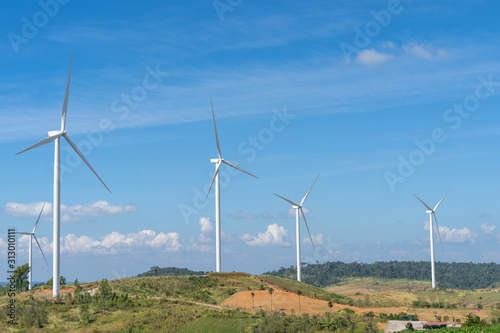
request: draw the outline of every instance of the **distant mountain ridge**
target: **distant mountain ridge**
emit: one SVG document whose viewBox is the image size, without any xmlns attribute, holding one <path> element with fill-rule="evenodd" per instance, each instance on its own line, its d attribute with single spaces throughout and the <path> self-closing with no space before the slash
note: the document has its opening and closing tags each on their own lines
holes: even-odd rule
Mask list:
<svg viewBox="0 0 500 333">
<path fill-rule="evenodd" d="M 379 262 L 368 264 L 355 262 L 351 263 L 338 262 L 328 262 L 321 264 L 305 264 L 302 269 L 302 281 L 306 283 L 320 287 L 325 287 L 341 283 L 345 278 L 354 277 L 367 277 L 397 279 L 404 279 L 426 281 L 431 279 L 431 273 L 430 262 L 397 261 Z M 478 289 L 494 287 L 500 287 L 500 265 L 495 263 L 452 263 L 438 262 L 436 265 L 436 279 L 438 288 L 461 289 Z M 264 273 L 265 274 L 292 279 L 296 279 L 296 268 L 292 266 L 289 268 L 280 267 L 280 269 Z"/>
<path fill-rule="evenodd" d="M 137 275 L 137 277 L 163 276 L 173 276 L 196 275 L 203 275 L 209 272 L 201 271 L 193 271 L 186 268 L 182 268 L 170 267 L 161 268 L 157 266 L 152 266 L 149 271 Z"/>
</svg>

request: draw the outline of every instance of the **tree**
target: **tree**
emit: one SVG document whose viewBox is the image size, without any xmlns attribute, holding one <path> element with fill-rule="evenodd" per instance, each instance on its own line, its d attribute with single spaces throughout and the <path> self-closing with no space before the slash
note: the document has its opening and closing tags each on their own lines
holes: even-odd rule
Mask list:
<svg viewBox="0 0 500 333">
<path fill-rule="evenodd" d="M 300 297 L 302 293 L 302 292 L 301 290 L 297 290 L 297 292 L 299 303 L 299 315 L 301 312 L 301 308 Z"/>
<path fill-rule="evenodd" d="M 330 302 L 329 300 L 328 305 L 330 312 L 331 314 L 331 308 L 332 310 L 333 304 L 331 300 Z"/>
<path fill-rule="evenodd" d="M 414 331 L 414 327 L 413 327 L 412 323 L 408 322 L 406 325 L 406 330 L 413 331 Z"/>
<path fill-rule="evenodd" d="M 271 297 L 271 313 L 272 311 L 272 296 L 274 292 L 274 290 L 271 286 L 268 290 L 269 293 Z"/>
<path fill-rule="evenodd" d="M 28 290 L 29 286 L 28 277 L 30 268 L 28 263 L 25 264 L 17 267 L 14 272 L 13 276 L 15 279 L 15 289 L 20 291 L 24 291 Z"/>
<path fill-rule="evenodd" d="M 102 298 L 108 298 L 112 293 L 112 291 L 108 281 L 106 278 L 104 278 L 99 286 L 99 292 Z"/>
<path fill-rule="evenodd" d="M 75 295 L 75 296 L 81 293 L 82 292 L 82 288 L 80 284 L 79 283 L 78 279 L 75 279 L 74 283 L 75 289 L 74 293 Z"/>
<path fill-rule="evenodd" d="M 155 276 L 156 277 L 158 269 L 157 267 L 154 268 Z"/>
<path fill-rule="evenodd" d="M 60 285 L 65 285 L 66 283 L 66 279 L 65 277 L 61 275 L 60 278 Z M 47 286 L 52 286 L 53 284 L 53 278 L 50 278 L 46 283 Z"/>
<path fill-rule="evenodd" d="M 251 292 L 252 300 L 252 307 L 254 310 L 254 296 L 255 296 L 254 292 Z"/>
</svg>

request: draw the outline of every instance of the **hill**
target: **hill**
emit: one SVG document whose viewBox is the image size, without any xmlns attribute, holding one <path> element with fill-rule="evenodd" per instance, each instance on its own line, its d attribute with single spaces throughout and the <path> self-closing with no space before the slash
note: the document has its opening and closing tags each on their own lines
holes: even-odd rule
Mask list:
<svg viewBox="0 0 500 333">
<path fill-rule="evenodd" d="M 193 271 L 186 268 L 182 268 L 170 267 L 161 268 L 157 266 L 152 266 L 149 271 L 137 275 L 137 277 L 142 277 L 165 276 L 175 276 L 198 275 L 203 275 L 207 273 L 208 272 L 200 271 Z"/>
<path fill-rule="evenodd" d="M 173 332 L 304 332 L 321 332 L 325 331 L 378 333 L 389 319 L 397 319 L 409 314 L 424 320 L 436 320 L 440 315 L 464 321 L 464 315 L 473 310 L 482 320 L 500 321 L 500 315 L 490 308 L 477 312 L 466 304 L 460 309 L 442 309 L 410 307 L 406 306 L 376 307 L 372 304 L 366 307 L 348 305 L 362 303 L 357 300 L 358 295 L 349 291 L 350 297 L 321 288 L 292 280 L 266 275 L 253 276 L 245 273 L 209 273 L 205 275 L 140 277 L 65 286 L 60 297 L 52 299 L 50 287 L 36 287 L 32 291 L 18 293 L 12 298 L 7 295 L 0 295 L 0 306 L 5 309 L 15 299 L 16 327 L 8 327 L 8 312 L 0 311 L 0 332 Z M 450 291 L 429 292 L 429 299 L 439 299 Z M 369 281 L 362 284 L 370 289 Z M 391 287 L 387 285 L 383 290 L 388 291 Z M 479 295 L 471 292 L 473 298 Z"/>
<path fill-rule="evenodd" d="M 430 262 L 419 261 L 421 262 L 404 261 L 376 262 L 371 264 L 359 263 L 355 262 L 351 263 L 338 262 L 329 262 L 322 264 L 305 264 L 302 270 L 302 280 L 306 283 L 321 287 L 325 287 L 340 284 L 347 278 L 356 277 L 365 277 L 414 280 L 419 281 L 430 281 Z M 436 279 L 438 282 L 438 288 L 458 289 L 467 290 L 500 287 L 500 265 L 493 263 L 450 263 L 438 262 L 436 265 Z M 281 267 L 279 270 L 263 273 L 269 275 L 292 279 L 296 279 L 296 270 L 294 266 L 288 268 Z"/>
</svg>

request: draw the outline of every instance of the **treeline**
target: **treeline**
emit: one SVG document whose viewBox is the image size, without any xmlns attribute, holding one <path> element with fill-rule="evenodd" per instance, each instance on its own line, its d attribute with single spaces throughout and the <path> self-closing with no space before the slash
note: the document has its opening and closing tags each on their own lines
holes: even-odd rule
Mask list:
<svg viewBox="0 0 500 333">
<path fill-rule="evenodd" d="M 140 274 L 136 277 L 140 277 L 163 276 L 175 276 L 198 275 L 202 275 L 207 274 L 207 272 L 201 271 L 193 271 L 186 268 L 182 268 L 170 267 L 161 268 L 157 266 L 152 266 L 149 271 Z"/>
<path fill-rule="evenodd" d="M 420 261 L 421 262 L 405 261 L 376 262 L 371 264 L 354 262 L 350 263 L 338 262 L 329 262 L 322 264 L 305 264 L 302 269 L 302 281 L 319 287 L 324 287 L 340 283 L 346 278 L 355 277 L 364 277 L 417 280 L 424 281 L 431 280 L 431 268 L 430 262 Z M 495 287 L 500 287 L 500 265 L 493 263 L 452 263 L 438 262 L 436 265 L 436 279 L 438 288 L 460 289 L 475 289 Z M 289 268 L 280 267 L 280 269 L 264 273 L 271 275 L 292 279 L 296 279 L 296 268 L 292 266 Z"/>
</svg>

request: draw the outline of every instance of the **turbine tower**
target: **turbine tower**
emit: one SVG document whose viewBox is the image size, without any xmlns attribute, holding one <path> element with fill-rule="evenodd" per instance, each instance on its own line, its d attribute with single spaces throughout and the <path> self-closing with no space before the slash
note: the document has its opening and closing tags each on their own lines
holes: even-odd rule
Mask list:
<svg viewBox="0 0 500 333">
<path fill-rule="evenodd" d="M 18 155 L 32 149 L 49 143 L 55 141 L 54 168 L 54 191 L 53 214 L 53 296 L 56 297 L 60 292 L 60 138 L 63 137 L 103 184 L 110 193 L 109 189 L 78 148 L 69 138 L 65 129 L 67 112 L 68 101 L 73 55 L 72 53 L 69 73 L 65 95 L 62 110 L 61 131 L 48 131 L 48 137 L 20 152 L 15 155 Z"/>
<path fill-rule="evenodd" d="M 436 205 L 434 209 L 430 208 L 427 204 L 414 194 L 413 194 L 428 210 L 425 212 L 429 214 L 430 242 L 431 261 L 432 283 L 432 288 L 434 289 L 436 288 L 435 277 L 435 267 L 434 250 L 434 246 L 433 223 L 433 219 L 434 219 L 440 242 L 442 250 L 443 250 L 439 229 L 436 216 L 435 217 L 435 212 L 444 199 L 447 195 L 451 189 L 451 188 Z"/>
<path fill-rule="evenodd" d="M 221 272 L 221 225 L 220 202 L 220 183 L 219 170 L 222 163 L 241 171 L 253 177 L 258 178 L 254 175 L 240 168 L 234 164 L 222 158 L 222 157 L 217 131 L 214 112 L 213 107 L 212 100 L 210 100 L 214 125 L 216 142 L 218 153 L 218 158 L 214 159 L 211 159 L 211 163 L 215 163 L 215 171 L 209 188 L 207 194 L 205 198 L 205 203 L 211 190 L 211 188 L 215 180 L 215 204 L 216 226 L 216 272 Z"/>
<path fill-rule="evenodd" d="M 307 229 L 314 251 L 315 251 L 315 247 L 312 238 L 303 210 L 303 205 L 305 201 L 312 189 L 315 183 L 319 176 L 319 173 L 318 175 L 309 189 L 303 198 L 300 204 L 294 202 L 275 193 L 272 193 L 277 196 L 291 204 L 294 209 L 296 209 L 296 235 L 297 257 L 297 281 L 301 282 L 301 260 L 300 239 L 300 219 L 299 212 L 300 212 L 304 220 L 305 225 Z"/>
<path fill-rule="evenodd" d="M 48 266 L 48 263 L 40 245 L 36 237 L 35 232 L 39 221 L 43 211 L 45 204 L 46 203 L 44 203 L 41 210 L 32 232 L 16 232 L 16 234 L 30 235 L 29 244 L 29 290 L 33 289 L 32 288 L 32 242 L 33 238 L 34 238 L 45 260 Z"/>
</svg>

